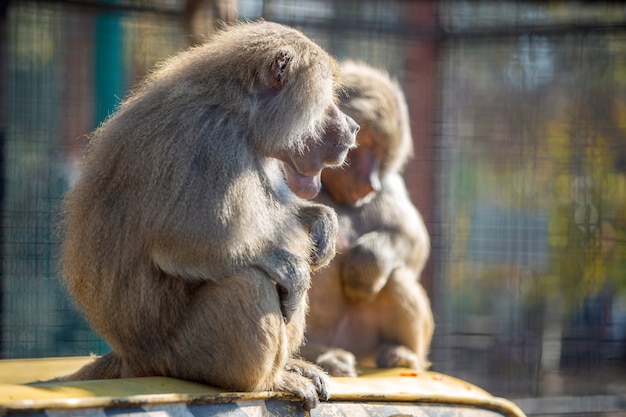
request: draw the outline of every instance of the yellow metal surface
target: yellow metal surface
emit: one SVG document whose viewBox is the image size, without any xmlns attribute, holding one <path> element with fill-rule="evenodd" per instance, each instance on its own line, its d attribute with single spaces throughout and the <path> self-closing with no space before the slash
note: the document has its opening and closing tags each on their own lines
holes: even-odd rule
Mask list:
<svg viewBox="0 0 626 417">
<path fill-rule="evenodd" d="M 90 357 L 64 357 L 62 358 L 19 359 L 7 360 L 0 360 L 0 384 L 16 384 L 27 383 L 39 380 L 47 380 L 74 372 L 82 366 L 92 360 Z"/>
<path fill-rule="evenodd" d="M 333 378 L 331 382 L 331 389 L 334 398 L 349 398 L 357 396 L 378 395 L 382 396 L 413 397 L 417 395 L 428 395 L 432 396 L 443 395 L 453 395 L 478 398 L 491 397 L 489 393 L 470 383 L 444 374 L 426 371 L 418 373 L 409 369 L 397 368 L 395 369 L 364 369 L 358 378 Z"/>
<path fill-rule="evenodd" d="M 331 401 L 358 402 L 378 401 L 397 402 L 412 402 L 417 401 L 425 403 L 454 404 L 477 407 L 485 407 L 499 411 L 509 416 L 524 416 L 523 412 L 513 403 L 505 399 L 494 397 L 487 392 L 470 383 L 444 374 L 433 372 L 422 372 L 418 373 L 409 369 L 372 369 L 366 370 L 357 378 L 332 378 L 330 387 Z"/>
<path fill-rule="evenodd" d="M 108 407 L 184 403 L 216 403 L 250 401 L 264 401 L 274 399 L 294 400 L 293 396 L 287 393 L 266 392 L 258 393 L 238 393 L 226 392 L 206 385 L 165 377 L 156 377 L 59 383 L 55 382 L 41 382 L 26 384 L 30 382 L 46 380 L 72 372 L 89 361 L 89 357 L 75 358 L 8 360 L 0 361 L 0 414 L 7 410 L 71 409 L 75 408 Z M 475 407 L 485 407 L 500 411 L 509 416 L 516 417 L 524 415 L 513 403 L 493 396 L 468 382 L 443 374 L 432 372 L 417 373 L 408 369 L 365 369 L 358 378 L 332 378 L 329 389 L 332 403 L 358 403 L 382 401 L 389 402 L 416 402 L 465 405 Z"/>
</svg>

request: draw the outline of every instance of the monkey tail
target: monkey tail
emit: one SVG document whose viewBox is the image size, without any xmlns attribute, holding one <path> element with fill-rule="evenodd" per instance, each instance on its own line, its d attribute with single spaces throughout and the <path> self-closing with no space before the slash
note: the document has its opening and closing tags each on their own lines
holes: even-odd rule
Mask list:
<svg viewBox="0 0 626 417">
<path fill-rule="evenodd" d="M 95 360 L 85 365 L 73 374 L 66 375 L 58 378 L 59 381 L 78 381 L 87 380 L 112 379 L 121 378 L 124 364 L 123 359 L 113 352 L 111 352 L 103 356 L 96 357 Z"/>
</svg>

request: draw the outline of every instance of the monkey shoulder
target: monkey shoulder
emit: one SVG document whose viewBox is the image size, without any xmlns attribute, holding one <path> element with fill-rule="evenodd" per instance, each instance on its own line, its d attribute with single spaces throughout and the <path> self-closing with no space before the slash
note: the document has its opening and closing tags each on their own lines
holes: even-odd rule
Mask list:
<svg viewBox="0 0 626 417">
<path fill-rule="evenodd" d="M 396 173 L 391 173 L 381 177 L 381 191 L 367 204 L 362 207 L 358 222 L 359 233 L 361 234 L 376 230 L 391 233 L 397 238 L 411 242 L 411 246 L 422 247 L 429 247 L 429 239 L 427 230 L 420 212 L 412 202 L 407 190 L 402 176 Z"/>
<path fill-rule="evenodd" d="M 393 173 L 385 174 L 381 179 L 381 188 L 372 199 L 358 208 L 359 216 L 366 222 L 375 224 L 379 227 L 385 227 L 394 226 L 405 223 L 410 224 L 421 221 L 420 216 L 416 208 L 411 201 L 403 179 L 399 174 Z"/>
</svg>

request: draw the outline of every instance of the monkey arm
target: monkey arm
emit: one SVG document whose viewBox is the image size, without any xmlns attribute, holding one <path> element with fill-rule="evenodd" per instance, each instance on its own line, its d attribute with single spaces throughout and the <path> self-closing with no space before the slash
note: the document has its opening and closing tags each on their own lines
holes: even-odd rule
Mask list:
<svg viewBox="0 0 626 417">
<path fill-rule="evenodd" d="M 289 239 L 266 243 L 261 250 L 253 250 L 253 243 L 248 242 L 244 245 L 245 239 L 240 239 L 238 247 L 233 246 L 233 242 L 216 238 L 217 234 L 208 235 L 208 239 L 197 233 L 193 234 L 190 229 L 181 234 L 180 229 L 176 230 L 162 228 L 156 238 L 152 239 L 151 254 L 154 265 L 161 270 L 171 276 L 181 278 L 191 282 L 210 280 L 217 282 L 226 277 L 236 277 L 238 270 L 249 268 L 258 268 L 271 280 L 276 283 L 277 294 L 280 299 L 281 309 L 286 322 L 290 321 L 294 313 L 303 301 L 310 286 L 310 266 L 308 257 L 296 255 L 289 250 L 298 252 L 298 245 L 287 250 Z M 226 252 L 214 242 L 231 243 L 230 252 Z M 238 256 L 228 261 L 228 255 L 232 253 L 234 247 L 238 250 Z M 189 239 L 194 235 L 193 244 L 184 241 L 183 238 Z M 293 222 L 295 228 L 297 223 Z"/>
<path fill-rule="evenodd" d="M 369 231 L 365 230 L 354 242 L 347 253 L 343 262 L 341 275 L 344 293 L 350 300 L 364 300 L 376 295 L 385 285 L 392 271 L 400 266 L 415 272 L 417 280 L 429 254 L 430 246 L 428 234 L 420 214 L 410 201 L 403 184 L 399 178 L 388 177 L 383 181 L 383 189 L 376 199 L 367 205 L 360 214 L 360 223 L 369 225 Z"/>
<path fill-rule="evenodd" d="M 366 300 L 376 295 L 386 284 L 389 277 L 393 270 L 399 267 L 405 267 L 414 272 L 417 280 L 429 253 L 429 245 L 426 233 L 416 233 L 422 229 L 418 228 L 413 232 L 409 233 L 401 228 L 390 228 L 377 230 L 367 233 L 358 238 L 346 254 L 341 269 L 341 278 L 345 296 L 352 301 Z"/>
<path fill-rule="evenodd" d="M 279 248 L 275 248 L 260 257 L 258 261 L 253 265 L 260 269 L 272 280 L 276 282 L 276 286 L 281 306 L 281 310 L 286 323 L 289 323 L 294 314 L 305 298 L 310 285 L 310 268 L 307 260 L 300 258 L 285 250 Z"/>
<path fill-rule="evenodd" d="M 383 190 L 380 194 L 379 199 L 370 207 L 375 211 L 363 213 L 368 219 L 378 218 L 379 225 L 370 229 L 388 236 L 382 240 L 395 254 L 396 258 L 402 265 L 414 271 L 418 278 L 430 253 L 430 242 L 429 235 L 421 215 L 410 199 L 403 180 L 398 174 L 387 174 L 383 179 Z"/>
</svg>

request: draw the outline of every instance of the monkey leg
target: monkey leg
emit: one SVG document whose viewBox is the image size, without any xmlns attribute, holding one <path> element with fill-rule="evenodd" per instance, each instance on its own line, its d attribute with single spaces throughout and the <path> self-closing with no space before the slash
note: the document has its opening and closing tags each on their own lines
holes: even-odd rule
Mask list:
<svg viewBox="0 0 626 417">
<path fill-rule="evenodd" d="M 434 329 L 434 321 L 427 294 L 411 270 L 399 268 L 392 272 L 387 284 L 382 290 L 376 301 L 376 308 L 380 313 L 379 325 L 382 343 L 376 354 L 377 367 L 409 367 L 418 370 L 423 370 L 428 368 L 430 364 L 427 358 Z"/>
<path fill-rule="evenodd" d="M 321 369 L 310 363 L 294 359 L 293 355 L 302 342 L 304 330 L 306 307 L 306 298 L 302 299 L 289 324 L 284 323 L 279 297 L 275 284 L 260 270 L 251 268 L 237 271 L 236 275 L 222 278 L 219 283 L 207 282 L 195 291 L 186 315 L 175 338 L 170 342 L 172 347 L 167 359 L 172 365 L 171 376 L 199 381 L 233 391 L 265 391 L 278 390 L 291 392 L 303 399 L 305 408 L 310 409 L 317 405 L 319 398 L 327 399 L 327 378 Z"/>
<path fill-rule="evenodd" d="M 328 399 L 327 377 L 321 369 L 310 363 L 292 357 L 302 342 L 306 309 L 306 298 L 302 299 L 289 324 L 284 323 L 276 285 L 261 270 L 251 269 L 239 271 L 236 276 L 224 277 L 219 283 L 207 282 L 195 289 L 185 309 L 175 305 L 183 301 L 174 297 L 168 302 L 175 307 L 169 312 L 166 307 L 160 312 L 159 323 L 146 330 L 151 333 L 149 337 L 122 339 L 121 332 L 108 335 L 109 342 L 116 347 L 113 352 L 96 359 L 73 374 L 59 378 L 63 381 L 117 378 L 160 375 L 202 382 L 232 391 L 288 391 L 303 399 L 306 410 L 316 407 L 320 398 Z"/>
</svg>

